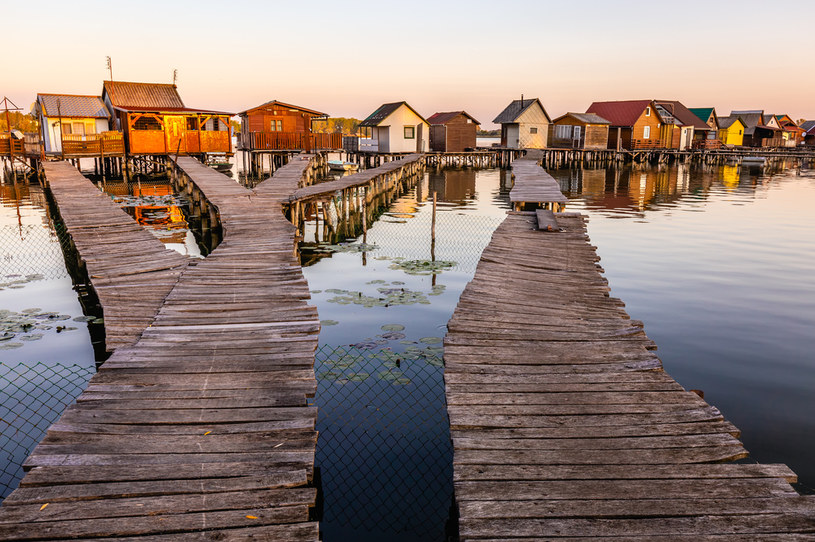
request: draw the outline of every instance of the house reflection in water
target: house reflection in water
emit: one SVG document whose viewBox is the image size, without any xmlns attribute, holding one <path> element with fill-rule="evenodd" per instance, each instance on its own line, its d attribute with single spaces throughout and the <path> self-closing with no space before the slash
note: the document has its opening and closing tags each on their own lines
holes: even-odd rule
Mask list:
<svg viewBox="0 0 815 542">
<path fill-rule="evenodd" d="M 105 192 L 141 225 L 150 231 L 169 248 L 192 257 L 202 257 L 200 249 L 186 219 L 184 209 L 189 205 L 185 199 L 177 195 L 169 181 L 107 182 L 101 187 Z"/>
</svg>

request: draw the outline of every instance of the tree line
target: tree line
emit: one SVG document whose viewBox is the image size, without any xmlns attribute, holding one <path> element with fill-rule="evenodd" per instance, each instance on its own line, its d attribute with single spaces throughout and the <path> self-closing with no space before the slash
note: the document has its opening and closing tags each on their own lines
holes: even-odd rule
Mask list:
<svg viewBox="0 0 815 542">
<path fill-rule="evenodd" d="M 11 129 L 15 129 L 25 133 L 28 132 L 39 132 L 39 124 L 36 118 L 31 115 L 16 111 L 12 111 L 8 113 Z M 6 116 L 5 111 L 0 110 L 0 131 L 8 131 L 8 126 L 6 120 Z"/>
</svg>

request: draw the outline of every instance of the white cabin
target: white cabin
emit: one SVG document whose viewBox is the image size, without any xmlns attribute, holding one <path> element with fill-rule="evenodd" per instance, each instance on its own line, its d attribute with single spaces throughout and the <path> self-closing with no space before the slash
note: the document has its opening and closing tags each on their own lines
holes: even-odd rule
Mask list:
<svg viewBox="0 0 815 542">
<path fill-rule="evenodd" d="M 38 94 L 35 106 L 35 112 L 39 121 L 41 135 L 45 154 L 62 153 L 62 138 L 70 138 L 76 140 L 82 140 L 87 136 L 99 134 L 110 130 L 109 113 L 101 97 L 97 96 L 46 94 Z"/>
<path fill-rule="evenodd" d="M 501 135 L 501 143 L 503 147 L 516 149 L 533 148 L 546 148 L 548 137 L 548 129 L 551 120 L 539 99 L 514 100 L 492 121 L 496 124 L 501 124 L 502 128 Z"/>
<path fill-rule="evenodd" d="M 429 123 L 411 107 L 405 101 L 400 102 L 384 104 L 359 125 L 363 130 L 363 136 L 359 142 L 359 150 L 365 152 L 394 153 L 417 152 L 426 152 L 429 148 Z"/>
</svg>

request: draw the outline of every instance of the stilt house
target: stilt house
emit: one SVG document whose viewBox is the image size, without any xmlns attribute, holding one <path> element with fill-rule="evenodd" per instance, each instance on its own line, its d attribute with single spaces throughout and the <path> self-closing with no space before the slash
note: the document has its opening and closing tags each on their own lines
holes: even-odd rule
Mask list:
<svg viewBox="0 0 815 542">
<path fill-rule="evenodd" d="M 241 123 L 240 148 L 246 150 L 302 150 L 308 152 L 317 149 L 338 149 L 342 147 L 342 134 L 319 134 L 313 132 L 312 120 L 328 118 L 328 114 L 303 107 L 273 100 L 239 113 Z"/>
<path fill-rule="evenodd" d="M 463 152 L 467 150 L 474 150 L 477 145 L 476 136 L 480 122 L 464 111 L 456 111 L 452 112 L 438 112 L 426 119 L 430 126 L 430 150 L 440 152 Z"/>
<path fill-rule="evenodd" d="M 608 144 L 610 122 L 596 114 L 590 113 L 578 113 L 570 112 L 553 120 L 549 128 L 549 147 L 556 148 L 597 149 L 606 149 Z"/>
<path fill-rule="evenodd" d="M 122 136 L 120 132 L 110 130 L 110 113 L 100 96 L 83 95 L 49 94 L 39 93 L 34 107 L 40 126 L 40 134 L 45 154 L 56 155 L 77 156 L 122 155 L 123 151 Z"/>
<path fill-rule="evenodd" d="M 718 118 L 719 127 L 718 138 L 723 144 L 730 146 L 743 146 L 744 134 L 746 129 L 746 125 L 739 116 L 732 115 L 725 117 Z"/>
<path fill-rule="evenodd" d="M 784 143 L 782 132 L 776 119 L 772 116 L 766 119 L 763 110 L 742 110 L 738 111 L 731 111 L 731 116 L 739 116 L 746 126 L 744 134 L 743 145 L 751 147 L 782 147 Z"/>
<path fill-rule="evenodd" d="M 804 145 L 811 146 L 815 145 L 815 120 L 808 120 L 801 123 L 800 127 L 803 132 L 802 136 Z"/>
<path fill-rule="evenodd" d="M 663 121 L 653 100 L 629 100 L 621 101 L 593 102 L 586 113 L 593 113 L 608 120 L 610 124 L 608 148 L 619 150 L 624 149 L 629 150 L 655 148 L 665 148 L 660 136 L 660 129 L 663 125 Z"/>
<path fill-rule="evenodd" d="M 408 104 L 404 101 L 383 104 L 364 120 L 359 125 L 363 133 L 359 143 L 359 150 L 365 152 L 393 153 L 424 152 L 428 151 L 429 123 Z"/>
<path fill-rule="evenodd" d="M 551 119 L 538 98 L 522 99 L 514 100 L 492 121 L 496 124 L 501 124 L 501 147 L 520 149 L 527 148 L 547 148 L 548 130 Z"/>
<path fill-rule="evenodd" d="M 694 133 L 694 140 L 693 144 L 694 148 L 719 148 L 723 142 L 718 138 L 719 126 L 718 117 L 716 113 L 715 108 L 711 107 L 705 108 L 690 108 L 689 110 L 708 126 L 711 129 L 706 131 L 698 130 Z"/>
<path fill-rule="evenodd" d="M 130 155 L 148 155 L 179 154 L 198 155 L 210 153 L 231 154 L 230 113 L 186 107 L 180 97 L 174 84 L 104 81 L 102 98 L 110 111 L 116 128 L 124 133 L 126 151 Z"/>
</svg>

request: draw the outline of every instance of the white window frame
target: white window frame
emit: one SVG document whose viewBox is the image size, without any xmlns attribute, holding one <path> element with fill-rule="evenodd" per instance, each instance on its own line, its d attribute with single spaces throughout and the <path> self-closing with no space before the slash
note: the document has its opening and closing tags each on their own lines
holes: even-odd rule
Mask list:
<svg viewBox="0 0 815 542">
<path fill-rule="evenodd" d="M 651 127 L 649 126 L 645 126 L 644 129 L 643 135 L 643 139 L 650 139 L 650 135 Z"/>
<path fill-rule="evenodd" d="M 646 108 L 646 112 L 645 116 L 648 117 L 652 116 L 651 115 L 651 110 L 650 106 L 647 106 Z"/>
</svg>

